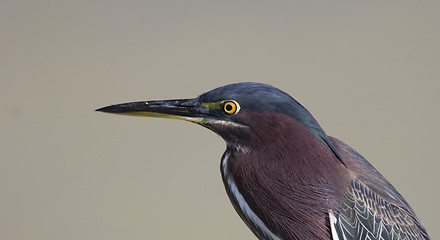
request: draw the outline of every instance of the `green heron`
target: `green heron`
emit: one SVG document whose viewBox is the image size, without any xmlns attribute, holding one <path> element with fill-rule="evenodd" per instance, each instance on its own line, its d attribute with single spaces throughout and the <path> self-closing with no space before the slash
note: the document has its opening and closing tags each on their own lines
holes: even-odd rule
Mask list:
<svg viewBox="0 0 440 240">
<path fill-rule="evenodd" d="M 217 88 L 192 99 L 132 102 L 108 106 L 97 110 L 103 112 L 127 115 L 181 119 L 196 123 L 213 131 L 222 137 L 226 142 L 226 150 L 221 159 L 221 173 L 227 193 L 235 209 L 246 224 L 259 239 L 385 239 L 429 239 L 428 234 L 410 206 L 398 192 L 369 162 L 353 149 L 338 139 L 328 136 L 309 112 L 304 107 L 288 94 L 272 86 L 258 83 L 237 83 Z"/>
</svg>

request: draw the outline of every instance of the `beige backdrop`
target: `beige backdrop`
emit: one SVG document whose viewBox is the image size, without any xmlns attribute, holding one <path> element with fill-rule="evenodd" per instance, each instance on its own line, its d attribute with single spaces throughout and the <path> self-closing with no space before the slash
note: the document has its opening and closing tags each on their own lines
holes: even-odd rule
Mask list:
<svg viewBox="0 0 440 240">
<path fill-rule="evenodd" d="M 210 131 L 186 122 L 117 116 L 94 112 L 96 108 L 116 103 L 138 100 L 194 97 L 215 87 L 238 81 L 256 81 L 272 84 L 290 93 L 310 110 L 329 134 L 344 140 L 360 152 L 396 186 L 415 210 L 433 239 L 440 239 L 438 227 L 440 177 L 438 160 L 440 126 L 440 81 L 440 3 L 436 1 L 410 1 L 366 3 L 347 1 L 332 3 L 325 1 L 201 1 L 29 1 L 1 0 L 0 8 L 0 239 L 42 239 L 255 239 L 234 211 L 224 191 L 219 170 L 220 158 L 225 148 L 224 141 Z"/>
</svg>

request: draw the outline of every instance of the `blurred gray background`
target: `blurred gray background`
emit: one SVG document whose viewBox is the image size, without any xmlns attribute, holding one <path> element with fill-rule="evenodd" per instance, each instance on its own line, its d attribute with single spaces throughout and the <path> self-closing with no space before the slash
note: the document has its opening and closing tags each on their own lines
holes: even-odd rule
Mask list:
<svg viewBox="0 0 440 240">
<path fill-rule="evenodd" d="M 256 239 L 232 208 L 223 187 L 219 170 L 220 158 L 225 148 L 223 140 L 210 131 L 183 121 L 126 117 L 93 112 L 96 108 L 117 103 L 140 100 L 194 97 L 215 87 L 239 81 L 255 81 L 271 84 L 291 94 L 311 111 L 329 135 L 342 139 L 360 152 L 393 183 L 411 204 L 433 239 L 440 239 L 440 233 L 437 228 L 440 211 L 438 206 L 440 177 L 438 160 L 440 126 L 440 80 L 440 1 L 337 1 L 95 1 L 20 1 L 0 0 L 0 239 L 26 239 Z"/>
</svg>

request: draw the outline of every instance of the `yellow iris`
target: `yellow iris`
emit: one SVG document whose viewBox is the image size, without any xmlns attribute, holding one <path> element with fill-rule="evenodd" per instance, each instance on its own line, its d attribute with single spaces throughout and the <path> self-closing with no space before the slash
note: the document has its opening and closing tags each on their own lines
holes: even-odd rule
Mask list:
<svg viewBox="0 0 440 240">
<path fill-rule="evenodd" d="M 227 101 L 223 103 L 223 110 L 226 114 L 231 115 L 232 115 L 238 112 L 239 108 L 238 104 L 234 101 Z"/>
</svg>

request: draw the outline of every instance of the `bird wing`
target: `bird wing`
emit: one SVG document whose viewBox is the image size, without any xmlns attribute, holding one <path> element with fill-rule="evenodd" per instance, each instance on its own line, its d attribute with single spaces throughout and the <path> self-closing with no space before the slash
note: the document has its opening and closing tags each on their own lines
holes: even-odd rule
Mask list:
<svg viewBox="0 0 440 240">
<path fill-rule="evenodd" d="M 428 234 L 415 214 L 408 204 L 392 185 L 358 153 L 350 147 L 337 139 L 332 138 L 333 142 L 347 164 L 347 166 L 353 173 L 354 177 L 350 180 L 350 184 L 345 190 L 345 198 L 339 213 L 334 213 L 330 212 L 330 218 L 333 240 L 381 239 L 386 240 L 402 239 L 411 240 L 415 239 L 420 240 L 429 238 Z"/>
</svg>

